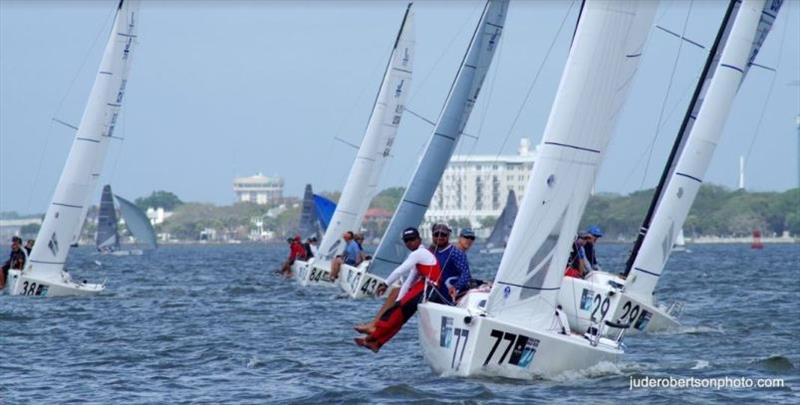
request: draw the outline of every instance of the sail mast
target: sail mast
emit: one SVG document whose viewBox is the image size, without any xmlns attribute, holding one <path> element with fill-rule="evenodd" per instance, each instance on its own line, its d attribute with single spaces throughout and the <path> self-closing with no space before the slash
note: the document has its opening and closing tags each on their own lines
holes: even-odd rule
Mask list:
<svg viewBox="0 0 800 405">
<path fill-rule="evenodd" d="M 508 0 L 489 0 L 486 5 L 466 51 L 430 139 L 405 192 L 378 247 L 369 271 L 374 274 L 385 276 L 406 257 L 407 249 L 400 243 L 399 236 L 403 228 L 414 226 L 419 226 L 449 160 L 466 125 L 491 63 L 503 30 L 508 4 Z"/>
<path fill-rule="evenodd" d="M 680 153 L 696 118 L 702 103 L 702 99 L 708 86 L 708 82 L 713 74 L 713 69 L 719 62 L 720 45 L 730 32 L 730 23 L 733 12 L 737 5 L 739 0 L 731 0 L 726 11 L 714 42 L 712 46 L 692 97 L 660 178 L 646 215 L 640 228 L 638 235 L 626 264 L 624 275 L 628 275 L 645 238 L 667 182 L 672 174 L 676 160 Z"/>
</svg>

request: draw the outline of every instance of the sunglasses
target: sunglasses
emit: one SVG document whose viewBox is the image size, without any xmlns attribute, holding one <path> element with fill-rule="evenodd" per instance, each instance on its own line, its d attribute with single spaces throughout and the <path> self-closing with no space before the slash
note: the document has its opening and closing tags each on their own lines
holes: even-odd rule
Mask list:
<svg viewBox="0 0 800 405">
<path fill-rule="evenodd" d="M 449 237 L 450 234 L 445 232 L 436 232 L 432 234 L 434 235 L 432 236 L 437 237 Z"/>
<path fill-rule="evenodd" d="M 473 236 L 461 236 L 462 238 L 474 241 L 475 239 L 475 237 Z"/>
</svg>

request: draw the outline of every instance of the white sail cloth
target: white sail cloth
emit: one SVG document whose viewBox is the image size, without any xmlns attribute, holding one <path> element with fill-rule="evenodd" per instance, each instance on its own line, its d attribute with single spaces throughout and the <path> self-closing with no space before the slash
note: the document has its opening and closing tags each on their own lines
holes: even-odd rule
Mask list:
<svg viewBox="0 0 800 405">
<path fill-rule="evenodd" d="M 389 157 L 403 113 L 406 98 L 411 85 L 412 70 L 415 44 L 413 24 L 414 14 L 409 4 L 399 32 L 363 139 L 330 223 L 320 243 L 319 253 L 325 258 L 329 260 L 344 250 L 344 244 L 341 235 L 347 231 L 357 232 L 372 199 L 377 193 L 379 179 L 386 161 Z"/>
<path fill-rule="evenodd" d="M 489 315 L 532 327 L 547 327 L 551 320 L 568 255 L 600 164 L 637 69 L 657 5 L 656 1 L 613 1 L 589 0 L 584 5 L 566 65 L 529 181 L 487 304 Z"/>
</svg>

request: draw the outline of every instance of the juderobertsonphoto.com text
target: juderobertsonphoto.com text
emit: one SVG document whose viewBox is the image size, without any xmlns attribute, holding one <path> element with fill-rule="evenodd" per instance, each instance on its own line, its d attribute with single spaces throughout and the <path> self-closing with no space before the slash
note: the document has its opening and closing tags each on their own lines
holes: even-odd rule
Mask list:
<svg viewBox="0 0 800 405">
<path fill-rule="evenodd" d="M 637 377 L 630 376 L 629 390 L 640 389 L 711 389 L 720 390 L 743 389 L 780 389 L 786 387 L 783 378 L 759 378 L 737 377 L 695 378 L 697 377 L 651 377 L 649 376 Z"/>
</svg>

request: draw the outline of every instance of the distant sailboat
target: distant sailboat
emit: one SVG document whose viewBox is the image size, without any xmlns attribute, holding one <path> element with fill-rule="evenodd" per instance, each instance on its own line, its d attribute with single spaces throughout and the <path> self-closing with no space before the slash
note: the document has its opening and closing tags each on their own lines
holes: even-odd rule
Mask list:
<svg viewBox="0 0 800 405">
<path fill-rule="evenodd" d="M 377 193 L 378 185 L 383 168 L 390 155 L 405 107 L 405 103 L 411 84 L 415 45 L 413 25 L 414 17 L 411 3 L 409 3 L 397 34 L 363 139 L 349 173 L 340 197 L 327 228 L 320 242 L 317 256 L 309 260 L 296 260 L 292 266 L 292 275 L 303 286 L 311 284 L 337 287 L 330 279 L 332 260 L 344 250 L 342 234 L 349 231 L 358 232 L 370 202 Z"/>
<path fill-rule="evenodd" d="M 87 206 L 96 187 L 117 121 L 126 86 L 136 35 L 135 29 L 138 22 L 138 0 L 120 0 L 117 5 L 114 21 L 91 92 L 69 154 L 29 258 L 24 270 L 10 270 L 6 290 L 12 295 L 59 296 L 98 294 L 104 289 L 104 284 L 98 284 L 74 281 L 64 268 L 70 248 L 85 220 Z"/>
<path fill-rule="evenodd" d="M 516 196 L 514 190 L 509 190 L 506 204 L 493 229 L 492 232 L 486 242 L 486 247 L 480 251 L 486 254 L 494 254 L 503 253 L 514 222 L 518 212 L 518 208 Z"/>
<path fill-rule="evenodd" d="M 96 244 L 97 249 L 100 253 L 118 256 L 143 255 L 143 249 L 121 249 L 118 228 L 118 223 L 113 198 L 117 199 L 122 217 L 128 230 L 139 245 L 152 250 L 157 248 L 157 244 L 155 232 L 149 220 L 139 207 L 119 196 L 112 194 L 110 185 L 104 185 L 98 217 Z"/>
<path fill-rule="evenodd" d="M 311 184 L 307 184 L 305 189 L 298 226 L 298 230 L 299 234 L 303 240 L 313 237 L 319 239 L 326 230 L 336 207 L 336 204 L 330 200 L 322 196 L 314 194 L 312 188 Z"/>
<path fill-rule="evenodd" d="M 692 251 L 691 250 L 687 248 L 683 229 L 682 228 L 679 232 L 675 242 L 673 245 L 672 252 L 684 252 L 689 253 Z"/>
</svg>

